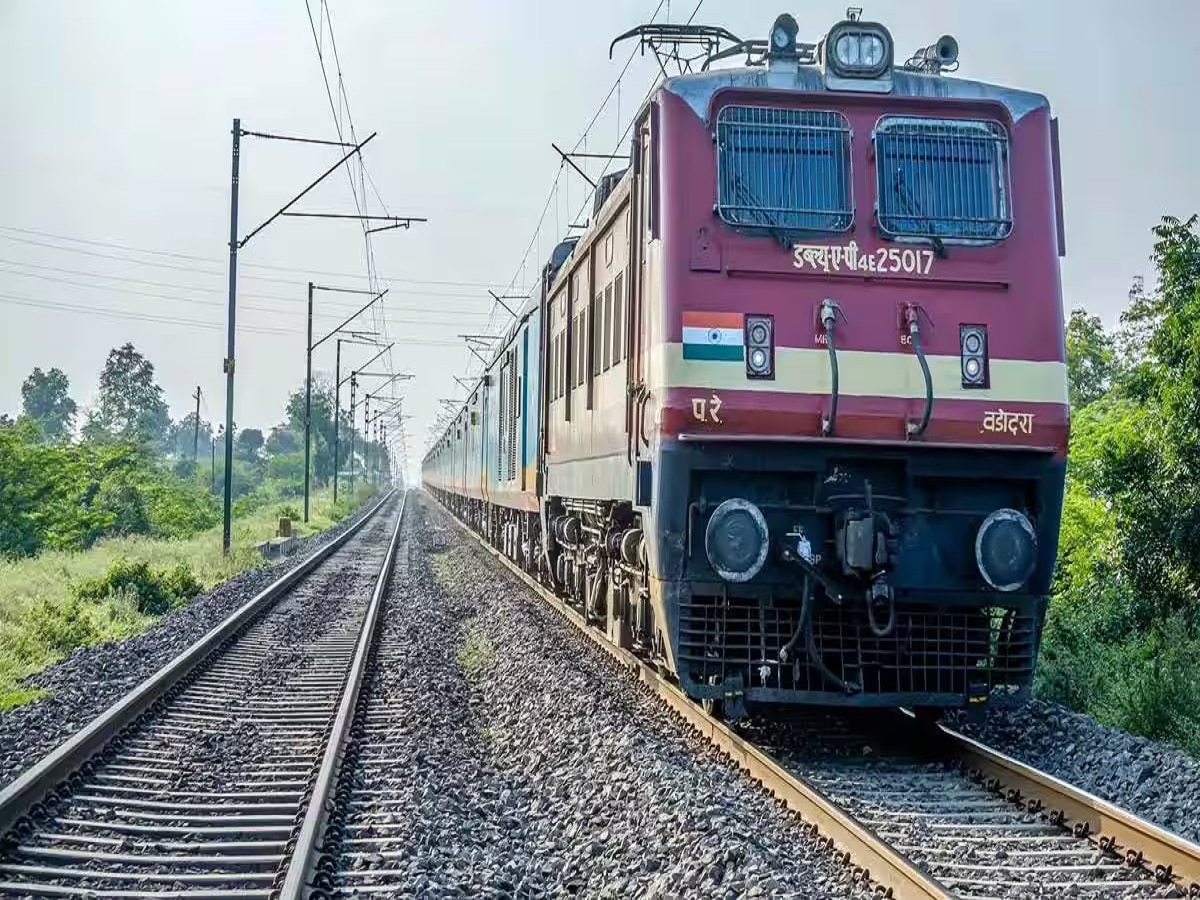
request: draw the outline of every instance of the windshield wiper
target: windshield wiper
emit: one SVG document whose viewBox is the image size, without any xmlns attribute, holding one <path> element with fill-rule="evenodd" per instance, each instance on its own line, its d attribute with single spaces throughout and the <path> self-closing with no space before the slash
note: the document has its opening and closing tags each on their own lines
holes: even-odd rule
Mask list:
<svg viewBox="0 0 1200 900">
<path fill-rule="evenodd" d="M 906 208 L 907 212 L 922 221 L 930 233 L 929 238 L 938 258 L 946 258 L 945 246 L 941 238 L 933 234 L 933 225 L 931 221 L 921 208 L 919 202 L 908 190 L 905 183 L 903 169 L 897 166 L 895 181 L 895 187 L 898 196 Z"/>
<path fill-rule="evenodd" d="M 780 227 L 779 222 L 768 214 L 759 200 L 746 187 L 740 176 L 735 173 L 732 178 L 742 200 L 750 204 L 755 214 L 766 221 L 766 224 L 758 227 L 765 227 L 781 246 L 786 249 L 790 245 L 790 241 L 785 231 Z"/>
</svg>

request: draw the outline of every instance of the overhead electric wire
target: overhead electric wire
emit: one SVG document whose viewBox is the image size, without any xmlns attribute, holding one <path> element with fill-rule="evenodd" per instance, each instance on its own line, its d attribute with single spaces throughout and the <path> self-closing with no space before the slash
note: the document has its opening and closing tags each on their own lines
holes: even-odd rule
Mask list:
<svg viewBox="0 0 1200 900">
<path fill-rule="evenodd" d="M 512 293 L 515 284 L 525 265 L 529 255 L 539 237 L 548 210 L 556 195 L 562 174 L 564 162 L 560 161 L 559 167 L 542 212 L 534 229 L 533 235 L 523 254 L 511 279 L 500 293 L 504 295 Z M 587 138 L 588 134 L 617 90 L 622 79 L 626 73 L 638 51 L 639 47 L 633 47 L 620 73 L 572 148 L 571 153 L 577 151 Z M 660 0 L 649 19 L 652 23 L 667 1 Z"/>
<path fill-rule="evenodd" d="M 224 279 L 226 274 L 218 271 L 137 260 L 102 253 L 38 243 L 38 245 L 52 249 L 82 254 L 87 256 L 181 271 Z M 19 262 L 12 260 L 0 260 L 10 265 L 87 275 L 112 280 L 118 280 L 151 285 L 163 285 L 164 283 L 145 279 L 68 269 L 34 263 Z M 415 291 L 404 289 L 403 295 L 437 298 L 476 300 L 482 302 L 487 298 L 480 298 L 478 294 L 470 293 Z M 263 276 L 243 275 L 243 278 L 303 288 L 305 281 L 300 279 L 288 279 Z M 288 299 L 280 295 L 248 294 L 238 292 L 243 296 L 255 296 L 259 298 Z M 423 284 L 428 283 L 409 279 L 407 283 Z M 0 239 L 11 240 L 23 240 L 6 237 L 0 233 Z M 343 277 L 363 277 L 361 276 L 348 276 L 342 273 Z M 340 273 L 326 273 L 324 275 L 336 275 Z M 306 274 L 322 274 L 314 271 Z M 202 287 L 195 290 L 207 290 Z M 445 286 L 453 286 L 451 282 Z M 27 243 L 37 242 L 21 241 Z"/>
<path fill-rule="evenodd" d="M 326 0 L 320 0 L 322 16 L 322 27 L 320 37 L 314 24 L 309 0 L 305 0 L 306 12 L 310 23 L 326 93 L 340 140 L 345 140 L 340 111 L 343 100 L 352 142 L 358 142 L 337 48 L 331 15 Z M 335 105 L 326 69 L 323 48 L 324 25 L 327 21 L 329 28 L 329 35 L 336 65 L 339 91 L 339 103 Z M 368 214 L 366 191 L 363 180 L 366 167 L 361 154 L 357 158 L 360 186 L 363 195 L 361 201 L 354 182 L 353 169 L 348 167 L 346 171 L 356 209 L 360 216 Z M 372 289 L 378 289 L 378 281 L 373 245 L 366 222 L 361 220 L 369 284 Z M 386 365 L 392 370 L 392 356 L 389 351 L 386 358 Z M 372 321 L 377 324 L 378 312 L 373 308 L 371 312 Z M 386 323 L 383 330 L 386 335 Z"/>
<path fill-rule="evenodd" d="M 190 319 L 102 307 L 77 305 L 14 294 L 0 292 L 0 305 L 10 305 L 51 310 L 59 310 L 108 319 L 121 319 L 158 324 L 176 325 L 220 331 L 225 328 L 225 322 L 196 319 Z M 302 336 L 307 333 L 301 328 L 276 328 L 267 326 L 245 325 L 247 331 L 261 334 L 285 336 Z M 398 340 L 398 343 L 453 347 L 462 346 L 459 340 L 442 340 L 414 335 Z"/>
<path fill-rule="evenodd" d="M 614 155 L 626 141 L 640 111 L 653 95 L 661 81 L 661 76 L 657 76 L 641 102 L 635 108 L 632 118 L 617 142 L 614 151 Z M 593 186 L 577 213 L 572 220 L 577 221 L 592 201 L 599 184 L 607 173 L 614 160 L 611 156 L 606 161 L 600 175 L 595 181 L 597 186 Z M 690 25 L 706 0 L 699 0 L 685 24 Z"/>
<path fill-rule="evenodd" d="M 100 290 L 122 295 L 143 297 L 171 302 L 182 302 L 222 309 L 225 303 L 219 299 L 210 300 L 172 295 L 115 286 L 96 285 L 50 276 L 16 272 L 0 268 L 0 272 L 8 272 L 13 275 L 90 290 Z M 412 324 L 436 324 L 459 325 L 464 318 L 486 318 L 488 313 L 482 310 L 472 311 L 425 307 L 406 307 L 398 311 L 409 313 L 453 314 L 451 318 L 446 318 L 440 321 L 392 318 L 391 321 Z M 298 300 L 292 300 L 295 309 L 283 309 L 249 303 L 239 305 L 240 309 L 267 313 L 276 316 L 305 318 L 306 312 Z M 313 319 L 328 320 L 337 320 L 343 317 L 338 313 L 317 312 L 313 314 Z M 345 310 L 345 305 L 337 304 Z M 220 292 L 210 291 L 216 295 Z"/>
<path fill-rule="evenodd" d="M 0 225 L 0 232 L 6 231 L 49 238 L 56 240 L 121 250 L 128 252 L 170 257 L 201 262 L 224 263 L 225 259 L 156 249 L 144 248 L 110 242 L 94 240 L 13 226 Z M 447 286 L 497 288 L 497 284 L 489 282 L 418 279 L 378 275 L 380 281 Z M 267 270 L 294 272 L 298 270 L 295 266 L 284 266 L 239 261 L 239 268 L 255 268 Z M 304 269 L 304 273 L 339 278 L 364 278 L 361 273 Z M 8 237 L 0 233 L 0 239 L 16 241 L 68 252 L 81 252 L 71 248 Z M 120 257 L 106 257 L 127 261 L 134 264 L 153 265 L 145 261 Z M 225 278 L 227 272 L 195 269 Z M 260 278 L 252 275 L 241 275 L 242 278 Z M 293 283 L 291 279 L 285 279 L 285 283 Z"/>
</svg>

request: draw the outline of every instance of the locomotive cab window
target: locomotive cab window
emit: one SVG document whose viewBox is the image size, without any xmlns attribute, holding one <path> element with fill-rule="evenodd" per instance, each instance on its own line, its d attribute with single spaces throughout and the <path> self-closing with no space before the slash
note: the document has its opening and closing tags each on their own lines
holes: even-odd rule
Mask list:
<svg viewBox="0 0 1200 900">
<path fill-rule="evenodd" d="M 742 106 L 726 106 L 717 113 L 716 132 L 718 193 L 717 213 L 724 222 L 734 227 L 798 233 L 838 233 L 850 229 L 853 219 L 849 122 L 841 113 L 829 111 Z"/>
<path fill-rule="evenodd" d="M 890 238 L 924 238 L 969 243 L 991 243 L 1008 237 L 1012 228 L 1009 185 L 1009 143 L 1005 127 L 994 121 L 901 117 L 885 117 L 878 122 L 875 135 L 878 225 L 883 235 Z"/>
</svg>

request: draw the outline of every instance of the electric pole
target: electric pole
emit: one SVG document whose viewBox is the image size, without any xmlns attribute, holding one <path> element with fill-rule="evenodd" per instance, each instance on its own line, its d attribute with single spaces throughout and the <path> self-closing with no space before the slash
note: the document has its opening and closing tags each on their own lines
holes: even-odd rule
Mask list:
<svg viewBox="0 0 1200 900">
<path fill-rule="evenodd" d="M 194 436 L 193 459 L 194 465 L 198 466 L 198 446 L 200 415 L 201 387 L 198 385 L 195 393 L 196 406 L 195 411 Z"/>
<path fill-rule="evenodd" d="M 306 347 L 305 412 L 304 418 L 305 432 L 304 463 L 304 496 L 303 521 L 308 524 L 310 509 L 311 432 L 311 396 L 312 364 L 313 302 L 314 284 L 310 280 L 307 287 L 307 330 Z"/>
<path fill-rule="evenodd" d="M 291 212 L 292 207 L 307 195 L 332 173 L 361 151 L 376 136 L 374 132 L 358 144 L 242 130 L 240 117 L 233 120 L 229 258 L 229 286 L 227 336 L 227 350 L 223 365 L 226 378 L 225 455 L 223 519 L 223 549 L 227 555 L 231 544 L 234 377 L 236 324 L 235 319 L 238 250 L 264 229 L 281 217 L 297 217 L 346 220 L 353 219 L 365 225 L 367 221 L 383 221 L 389 224 L 376 228 L 364 228 L 364 236 L 374 232 L 401 228 L 408 229 L 414 222 L 425 222 L 425 218 L 315 212 Z M 239 240 L 238 235 L 238 205 L 240 140 L 243 135 L 258 138 L 348 148 L 344 155 L 277 211 Z"/>
<path fill-rule="evenodd" d="M 229 257 L 228 292 L 227 347 L 223 366 L 226 378 L 225 468 L 223 518 L 223 551 L 228 554 L 231 542 L 232 467 L 233 447 L 233 424 L 236 296 L 238 239 L 238 209 L 240 142 L 242 131 L 239 118 L 235 118 L 233 122 Z"/>
</svg>

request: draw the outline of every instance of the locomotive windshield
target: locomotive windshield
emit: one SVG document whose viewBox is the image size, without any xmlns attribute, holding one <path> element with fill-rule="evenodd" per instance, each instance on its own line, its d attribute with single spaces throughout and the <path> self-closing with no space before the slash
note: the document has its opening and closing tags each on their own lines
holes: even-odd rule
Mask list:
<svg viewBox="0 0 1200 900">
<path fill-rule="evenodd" d="M 849 229 L 853 219 L 849 124 L 839 112 L 728 105 L 717 114 L 718 215 L 729 225 L 787 231 L 836 233 Z"/>
<path fill-rule="evenodd" d="M 878 216 L 881 232 L 890 237 L 912 237 L 972 241 L 995 241 L 1007 237 L 1012 226 L 1008 197 L 1008 141 L 1004 128 L 995 122 L 907 117 L 884 117 L 876 131 Z"/>
</svg>

